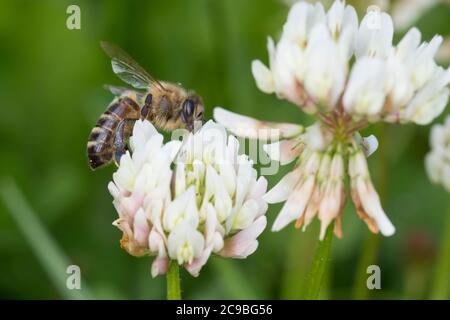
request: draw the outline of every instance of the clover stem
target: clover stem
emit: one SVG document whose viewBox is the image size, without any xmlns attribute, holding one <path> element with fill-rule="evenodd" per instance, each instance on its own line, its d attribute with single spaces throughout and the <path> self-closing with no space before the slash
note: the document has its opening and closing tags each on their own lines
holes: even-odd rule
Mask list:
<svg viewBox="0 0 450 320">
<path fill-rule="evenodd" d="M 319 240 L 314 256 L 311 268 L 306 278 L 305 297 L 303 297 L 307 300 L 317 300 L 319 296 L 324 277 L 330 257 L 333 234 L 334 226 L 334 222 L 328 226 L 325 236 L 323 240 Z"/>
<path fill-rule="evenodd" d="M 367 287 L 367 268 L 377 262 L 380 244 L 382 239 L 379 234 L 368 234 L 363 246 L 361 254 L 358 260 L 357 267 L 355 274 L 353 290 L 352 295 L 352 299 L 359 300 L 365 300 L 370 298 L 370 291 Z M 389 182 L 389 172 L 388 161 L 389 139 L 386 125 L 381 125 L 379 136 L 384 143 L 384 147 L 380 150 L 379 167 L 380 165 L 379 184 L 379 188 L 380 192 L 379 195 L 382 202 L 387 201 Z"/>
<path fill-rule="evenodd" d="M 181 300 L 180 278 L 179 273 L 179 267 L 177 262 L 173 260 L 170 260 L 169 269 L 166 276 L 167 282 L 167 300 Z"/>
<path fill-rule="evenodd" d="M 367 271 L 368 266 L 372 265 L 376 262 L 378 255 L 378 251 L 380 243 L 380 236 L 376 234 L 368 234 L 364 244 L 362 252 L 358 262 L 357 267 L 355 274 L 354 286 L 352 294 L 352 299 L 359 300 L 365 300 L 369 298 L 369 289 L 367 288 L 366 281 L 368 276 Z"/>
<path fill-rule="evenodd" d="M 433 285 L 431 293 L 431 299 L 440 300 L 448 299 L 450 291 L 450 272 L 449 274 L 450 266 L 450 202 L 449 204 L 449 209 L 447 213 L 445 229 L 444 230 L 443 239 L 438 257 L 438 260 L 436 265 L 435 274 Z"/>
</svg>

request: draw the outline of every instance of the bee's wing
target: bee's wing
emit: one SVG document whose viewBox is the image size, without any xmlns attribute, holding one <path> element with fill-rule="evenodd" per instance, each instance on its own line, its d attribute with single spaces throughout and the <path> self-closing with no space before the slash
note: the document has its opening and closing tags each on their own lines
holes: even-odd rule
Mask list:
<svg viewBox="0 0 450 320">
<path fill-rule="evenodd" d="M 153 77 L 142 67 L 128 54 L 123 50 L 117 46 L 111 43 L 102 41 L 101 46 L 104 51 L 111 59 L 112 68 L 114 73 L 121 79 L 135 88 L 140 89 L 146 89 L 150 86 L 156 86 L 162 90 L 166 90 L 161 83 Z"/>
<path fill-rule="evenodd" d="M 125 94 L 131 92 L 135 93 L 138 98 L 140 99 L 144 97 L 145 96 L 145 92 L 124 87 L 111 85 L 104 85 L 103 88 L 109 91 L 116 96 L 120 96 Z"/>
<path fill-rule="evenodd" d="M 104 89 L 109 91 L 113 94 L 117 96 L 119 96 L 125 93 L 130 91 L 130 89 L 125 87 L 116 86 L 112 85 L 103 85 Z"/>
</svg>

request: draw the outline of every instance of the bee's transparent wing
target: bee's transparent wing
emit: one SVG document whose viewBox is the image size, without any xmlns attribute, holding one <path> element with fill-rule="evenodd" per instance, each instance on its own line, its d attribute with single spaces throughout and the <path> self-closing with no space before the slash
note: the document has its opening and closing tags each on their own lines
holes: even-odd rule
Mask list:
<svg viewBox="0 0 450 320">
<path fill-rule="evenodd" d="M 120 96 L 127 93 L 132 92 L 136 94 L 138 98 L 142 98 L 145 96 L 145 92 L 131 89 L 129 88 L 119 86 L 109 85 L 104 85 L 103 88 L 109 91 L 116 96 Z"/>
<path fill-rule="evenodd" d="M 153 77 L 142 67 L 128 54 L 124 50 L 117 46 L 111 43 L 102 41 L 101 46 L 104 51 L 111 59 L 112 68 L 114 73 L 121 79 L 135 88 L 140 89 L 146 89 L 150 86 L 156 86 L 163 90 L 165 89 L 162 84 L 157 80 Z"/>
<path fill-rule="evenodd" d="M 130 91 L 130 89 L 125 87 L 110 85 L 104 85 L 103 88 L 109 91 L 113 94 L 117 96 L 119 96 L 125 93 Z"/>
</svg>

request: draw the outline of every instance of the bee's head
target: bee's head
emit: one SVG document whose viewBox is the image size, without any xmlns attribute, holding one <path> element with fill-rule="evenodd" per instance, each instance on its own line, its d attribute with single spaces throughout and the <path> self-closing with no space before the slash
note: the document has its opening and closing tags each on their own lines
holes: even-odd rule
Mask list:
<svg viewBox="0 0 450 320">
<path fill-rule="evenodd" d="M 201 121 L 199 122 L 203 123 L 204 119 L 204 109 L 203 102 L 200 96 L 196 94 L 191 94 L 183 101 L 181 113 L 181 118 L 186 127 L 189 131 L 193 131 L 195 122 Z"/>
</svg>

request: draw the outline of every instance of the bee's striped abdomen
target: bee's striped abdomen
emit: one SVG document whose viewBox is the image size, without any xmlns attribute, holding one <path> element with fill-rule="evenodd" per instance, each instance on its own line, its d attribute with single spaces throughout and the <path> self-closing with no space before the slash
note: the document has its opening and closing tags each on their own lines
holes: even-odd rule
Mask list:
<svg viewBox="0 0 450 320">
<path fill-rule="evenodd" d="M 137 102 L 133 99 L 127 96 L 124 96 L 119 99 L 116 103 L 111 104 L 106 112 L 107 113 L 117 116 L 118 118 L 125 119 L 130 118 L 137 119 L 139 118 L 140 108 Z"/>
<path fill-rule="evenodd" d="M 136 102 L 128 97 L 122 97 L 111 104 L 106 112 L 102 114 L 96 125 L 91 132 L 88 140 L 87 151 L 90 168 L 95 169 L 111 162 L 115 153 L 116 146 L 114 144 L 116 130 L 120 122 L 126 119 L 138 119 L 140 114 L 140 107 Z"/>
<path fill-rule="evenodd" d="M 91 132 L 88 140 L 87 149 L 89 164 L 92 169 L 95 169 L 101 166 L 110 162 L 112 158 L 114 152 L 112 142 L 114 135 L 114 130 L 117 125 L 121 120 L 116 118 L 114 122 L 110 120 L 112 116 L 104 113 L 99 120 L 96 125 Z M 102 121 L 109 123 L 107 126 L 103 127 L 98 123 Z M 109 119 L 106 119 L 107 116 Z"/>
</svg>

